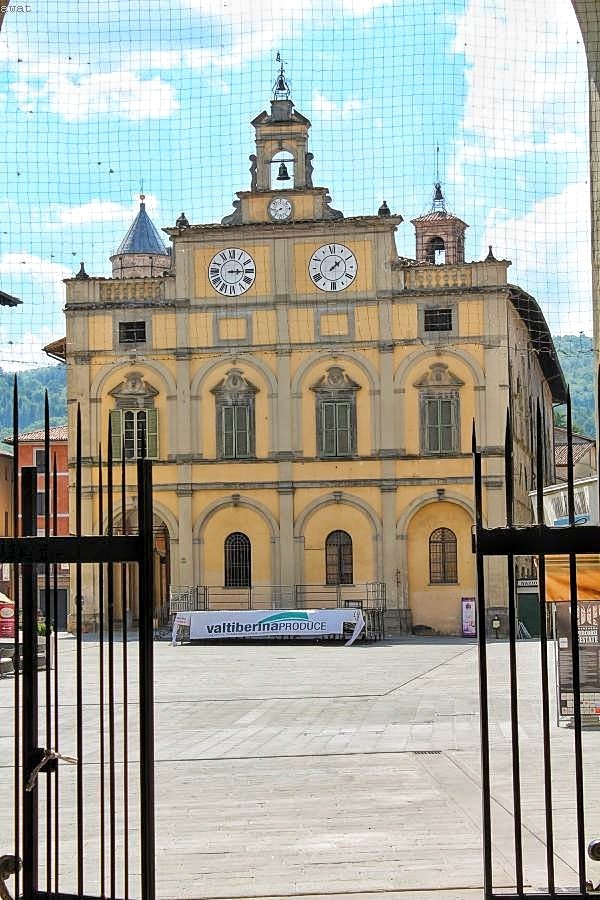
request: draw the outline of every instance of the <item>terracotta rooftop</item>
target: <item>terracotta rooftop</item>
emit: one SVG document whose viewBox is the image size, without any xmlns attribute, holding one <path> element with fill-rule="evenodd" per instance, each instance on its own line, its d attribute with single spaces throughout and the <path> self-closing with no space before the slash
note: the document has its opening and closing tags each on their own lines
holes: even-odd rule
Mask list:
<svg viewBox="0 0 600 900">
<path fill-rule="evenodd" d="M 20 433 L 18 437 L 20 443 L 34 443 L 43 442 L 45 438 L 45 432 L 43 428 L 35 431 Z M 68 426 L 65 425 L 51 427 L 49 430 L 50 442 L 68 441 Z M 13 441 L 12 437 L 4 439 L 4 443 L 12 445 Z"/>
</svg>

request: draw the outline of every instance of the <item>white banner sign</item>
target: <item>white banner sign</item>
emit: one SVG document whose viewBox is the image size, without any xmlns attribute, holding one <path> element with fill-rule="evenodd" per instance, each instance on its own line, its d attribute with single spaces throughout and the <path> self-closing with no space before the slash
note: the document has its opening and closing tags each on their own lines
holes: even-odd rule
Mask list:
<svg viewBox="0 0 600 900">
<path fill-rule="evenodd" d="M 173 645 L 177 641 L 180 627 L 188 627 L 190 640 L 228 639 L 237 638 L 264 638 L 284 636 L 315 638 L 335 634 L 339 635 L 343 634 L 345 624 L 353 625 L 353 633 L 346 645 L 351 645 L 361 634 L 365 624 L 362 610 L 358 608 L 337 609 L 327 610 L 288 610 L 185 612 L 177 613 L 173 626 Z"/>
</svg>

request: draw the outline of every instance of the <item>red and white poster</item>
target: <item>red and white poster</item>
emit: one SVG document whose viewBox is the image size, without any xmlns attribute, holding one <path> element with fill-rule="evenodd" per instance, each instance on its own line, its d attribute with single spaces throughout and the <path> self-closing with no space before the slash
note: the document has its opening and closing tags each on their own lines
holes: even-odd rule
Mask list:
<svg viewBox="0 0 600 900">
<path fill-rule="evenodd" d="M 15 636 L 14 604 L 7 598 L 3 594 L 0 597 L 0 638 L 14 638 Z"/>
<path fill-rule="evenodd" d="M 475 598 L 469 597 L 462 597 L 461 601 L 462 627 L 462 636 L 476 637 L 477 633 L 476 612 L 476 602 Z"/>
</svg>

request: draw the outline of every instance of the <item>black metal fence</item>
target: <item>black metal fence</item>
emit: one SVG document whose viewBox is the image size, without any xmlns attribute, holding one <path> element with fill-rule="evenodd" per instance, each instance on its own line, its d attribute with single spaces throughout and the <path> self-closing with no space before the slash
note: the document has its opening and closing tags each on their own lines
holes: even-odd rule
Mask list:
<svg viewBox="0 0 600 900">
<path fill-rule="evenodd" d="M 14 839 L 15 897 L 58 899 L 141 896 L 147 900 L 155 897 L 153 659 L 152 472 L 149 460 L 137 460 L 137 534 L 114 534 L 116 495 L 110 431 L 106 463 L 99 446 L 97 466 L 86 466 L 85 491 L 97 500 L 97 534 L 84 534 L 82 524 L 84 491 L 81 414 L 77 409 L 72 535 L 60 536 L 57 504 L 58 486 L 56 455 L 51 456 L 48 398 L 45 404 L 43 488 L 45 497 L 43 530 L 39 535 L 36 502 L 39 472 L 33 467 L 19 468 L 18 389 L 15 379 L 13 425 L 14 471 L 13 504 L 13 537 L 0 538 L 0 562 L 12 564 L 15 615 L 14 664 Z M 70 563 L 74 603 L 71 637 L 52 628 L 58 617 L 58 566 Z M 92 642 L 86 641 L 82 586 L 84 571 L 94 570 L 99 636 Z M 135 566 L 139 617 L 136 633 L 129 629 L 127 611 L 131 598 L 129 570 Z M 121 518 L 125 524 L 126 476 L 133 466 L 122 461 L 120 469 Z M 44 575 L 41 609 L 38 609 L 38 572 Z M 138 739 L 139 758 L 132 744 L 132 734 Z M 120 616 L 115 616 L 118 585 Z M 74 817 L 64 812 L 74 807 Z"/>
<path fill-rule="evenodd" d="M 543 434 L 539 405 L 537 412 L 536 471 L 537 525 L 520 526 L 513 523 L 513 441 L 510 417 L 507 422 L 504 465 L 506 526 L 494 528 L 484 528 L 482 477 L 482 455 L 477 446 L 475 427 L 473 440 L 476 520 L 473 537 L 477 577 L 480 711 L 484 881 L 485 900 L 517 898 L 588 898 L 593 887 L 586 874 L 586 816 L 582 730 L 580 662 L 578 626 L 577 554 L 598 553 L 600 546 L 600 527 L 596 525 L 576 525 L 571 404 L 569 396 L 567 406 L 568 473 L 567 489 L 568 526 L 552 527 L 544 524 L 543 488 L 545 480 Z M 491 754 L 493 750 L 489 726 L 490 683 L 486 629 L 486 593 L 485 560 L 489 557 L 505 557 L 508 592 L 508 642 L 499 648 L 506 651 L 510 719 L 512 808 L 511 812 L 514 834 L 514 880 L 512 889 L 494 884 L 494 870 Z M 537 759 L 541 761 L 543 784 L 542 792 L 544 844 L 546 879 L 542 886 L 529 883 L 524 875 L 524 834 L 527 830 L 522 809 L 524 777 L 520 741 L 525 729 L 523 693 L 520 689 L 517 647 L 518 628 L 514 562 L 517 555 L 537 558 L 541 617 L 539 687 L 531 699 L 541 704 L 541 726 Z M 549 666 L 548 619 L 546 605 L 546 557 L 554 554 L 567 555 L 569 562 L 569 598 L 572 664 L 573 716 L 573 748 L 568 760 L 573 772 L 565 772 L 565 759 L 561 759 L 559 773 L 553 756 L 550 722 L 551 670 Z M 557 817 L 559 813 L 554 794 L 558 778 L 562 792 L 573 781 L 575 813 L 572 820 L 577 865 L 571 884 L 557 884 L 556 867 L 561 858 L 556 845 Z"/>
</svg>

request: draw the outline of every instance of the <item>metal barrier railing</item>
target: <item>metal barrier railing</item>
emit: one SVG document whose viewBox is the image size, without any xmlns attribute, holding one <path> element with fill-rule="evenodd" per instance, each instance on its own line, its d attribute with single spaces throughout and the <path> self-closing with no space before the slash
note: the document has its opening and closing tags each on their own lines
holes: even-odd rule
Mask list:
<svg viewBox="0 0 600 900">
<path fill-rule="evenodd" d="M 365 609 L 386 610 L 386 586 L 381 581 L 348 585 L 261 585 L 245 588 L 228 588 L 204 585 L 171 587 L 170 594 L 169 612 L 171 616 L 181 611 L 265 609 L 287 609 L 334 608 L 348 606 L 356 606 Z"/>
</svg>

